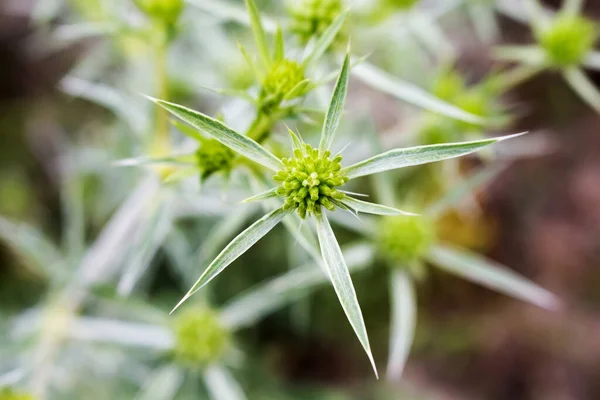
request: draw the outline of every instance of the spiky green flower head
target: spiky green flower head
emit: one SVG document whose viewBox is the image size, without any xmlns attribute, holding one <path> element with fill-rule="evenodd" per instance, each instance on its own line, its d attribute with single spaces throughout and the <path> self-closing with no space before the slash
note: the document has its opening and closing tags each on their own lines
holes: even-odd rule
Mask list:
<svg viewBox="0 0 600 400">
<path fill-rule="evenodd" d="M 379 226 L 376 244 L 380 251 L 381 255 L 390 266 L 404 268 L 409 267 L 417 261 L 421 260 L 435 240 L 435 228 L 432 222 L 424 216 L 391 216 L 382 218 Z"/>
<path fill-rule="evenodd" d="M 230 332 L 222 326 L 217 313 L 210 309 L 205 307 L 191 308 L 180 314 L 174 322 L 175 347 L 174 352 L 175 358 L 182 364 L 192 367 L 202 367 L 218 361 L 223 357 L 227 349 L 231 339 Z"/>
<path fill-rule="evenodd" d="M 14 389 L 8 388 L 2 388 L 4 389 L 0 389 L 0 400 L 34 400 L 34 397 L 32 395 L 24 393 L 25 392 L 15 391 Z"/>
<path fill-rule="evenodd" d="M 167 25 L 172 25 L 176 23 L 184 8 L 184 0 L 134 0 L 139 9 L 141 10 L 151 18 L 157 20 L 163 20 Z"/>
<path fill-rule="evenodd" d="M 292 60 L 287 59 L 283 59 L 272 64 L 269 69 L 264 79 L 262 89 L 267 96 L 279 102 L 284 98 L 289 100 L 303 95 L 301 84 L 306 81 L 304 67 Z"/>
<path fill-rule="evenodd" d="M 288 3 L 288 8 L 292 21 L 292 30 L 303 42 L 307 42 L 312 36 L 320 36 L 332 23 L 341 13 L 343 8 L 343 0 L 290 0 Z"/>
<path fill-rule="evenodd" d="M 598 37 L 598 30 L 593 22 L 581 16 L 563 13 L 558 15 L 550 25 L 538 33 L 538 40 L 545 51 L 549 63 L 558 68 L 562 68 L 579 64 L 582 62 L 586 54 L 592 49 L 594 44 Z"/>
<path fill-rule="evenodd" d="M 202 179 L 207 178 L 213 174 L 219 172 L 223 172 L 228 173 L 232 168 L 235 157 L 235 153 L 230 149 L 214 139 L 205 139 L 196 152 L 196 158 L 198 169 L 200 170 Z"/>
<path fill-rule="evenodd" d="M 335 210 L 337 203 L 346 196 L 335 188 L 344 185 L 349 179 L 341 172 L 342 168 L 340 163 L 342 158 L 339 154 L 331 159 L 331 153 L 328 149 L 321 154 L 318 149 L 313 148 L 306 143 L 303 149 L 294 149 L 294 158 L 281 159 L 285 167 L 272 178 L 281 184 L 276 191 L 278 195 L 284 197 L 284 208 L 288 210 L 296 210 L 302 219 L 311 214 L 321 215 L 323 207 L 331 211 Z"/>
</svg>

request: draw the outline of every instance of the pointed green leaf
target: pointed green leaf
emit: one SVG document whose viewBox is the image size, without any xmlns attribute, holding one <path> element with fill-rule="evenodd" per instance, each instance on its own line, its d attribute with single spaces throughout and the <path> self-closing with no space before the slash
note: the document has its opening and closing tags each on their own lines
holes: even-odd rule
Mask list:
<svg viewBox="0 0 600 400">
<path fill-rule="evenodd" d="M 429 261 L 444 270 L 507 295 L 553 311 L 558 308 L 560 303 L 556 296 L 527 279 L 504 266 L 473 253 L 439 245 L 433 247 L 428 255 Z"/>
<path fill-rule="evenodd" d="M 347 15 L 347 11 L 344 11 L 336 18 L 316 41 L 312 50 L 305 58 L 303 62 L 304 67 L 307 68 L 311 66 L 315 62 L 319 60 L 321 56 L 325 53 L 332 43 L 342 27 Z"/>
<path fill-rule="evenodd" d="M 323 127 L 319 147 L 319 151 L 322 153 L 329 149 L 333 143 L 334 137 L 342 115 L 348 88 L 349 74 L 349 54 L 346 54 L 341 71 L 332 96 Z"/>
<path fill-rule="evenodd" d="M 391 295 L 391 326 L 387 375 L 388 379 L 392 380 L 396 380 L 400 379 L 410 352 L 414 337 L 417 313 L 417 303 L 414 285 L 412 280 L 408 274 L 399 270 L 395 270 L 391 275 L 390 289 Z"/>
<path fill-rule="evenodd" d="M 204 381 L 210 395 L 210 400 L 246 400 L 247 398 L 240 385 L 235 379 L 228 369 L 220 365 L 214 364 L 207 367 L 204 371 Z"/>
<path fill-rule="evenodd" d="M 343 173 L 349 177 L 350 179 L 395 169 L 435 162 L 458 157 L 472 153 L 492 144 L 523 135 L 523 133 L 499 137 L 465 142 L 430 145 L 391 150 L 355 164 L 344 169 Z"/>
<path fill-rule="evenodd" d="M 171 121 L 172 125 L 180 132 L 184 135 L 196 141 L 202 143 L 208 139 L 201 135 L 199 131 L 188 124 L 182 122 L 181 120 L 173 118 Z"/>
<path fill-rule="evenodd" d="M 581 69 L 574 67 L 563 70 L 563 75 L 571 87 L 579 96 L 582 100 L 597 112 L 600 113 L 600 93 L 593 82 L 589 79 Z"/>
<path fill-rule="evenodd" d="M 276 62 L 283 60 L 285 53 L 284 41 L 283 34 L 281 27 L 278 24 L 277 29 L 275 35 L 274 52 L 273 56 L 273 60 Z"/>
<path fill-rule="evenodd" d="M 290 136 L 290 139 L 292 143 L 293 149 L 299 149 L 304 152 L 304 143 L 300 136 L 298 135 L 290 129 L 288 127 L 288 132 Z"/>
<path fill-rule="evenodd" d="M 376 376 L 378 376 L 377 370 L 371 350 L 368 337 L 361 310 L 351 278 L 341 250 L 325 214 L 316 217 L 318 238 L 324 263 L 339 300 L 350 323 L 366 353 L 371 363 Z"/>
<path fill-rule="evenodd" d="M 311 82 L 310 79 L 305 79 L 300 82 L 297 83 L 289 92 L 285 94 L 284 99 L 287 100 L 293 99 L 302 95 L 306 92 L 308 87 Z"/>
<path fill-rule="evenodd" d="M 133 400 L 172 400 L 176 398 L 178 392 L 184 381 L 185 376 L 184 371 L 177 367 L 176 365 L 170 363 L 160 367 L 155 370 L 144 383 L 140 391 Z"/>
<path fill-rule="evenodd" d="M 265 283 L 260 284 L 228 302 L 222 309 L 221 316 L 224 325 L 232 329 L 240 329 L 252 325 L 270 313 L 298 300 L 307 295 L 314 289 L 328 282 L 328 277 L 323 270 L 315 266 L 315 262 L 311 261 Z M 369 243 L 360 243 L 344 246 L 343 253 L 348 262 L 348 269 L 352 272 L 362 270 L 371 265 L 374 255 L 374 248 Z"/>
<path fill-rule="evenodd" d="M 341 201 L 341 202 L 353 210 L 357 212 L 368 213 L 366 214 L 385 215 L 391 216 L 394 215 L 399 215 L 416 216 L 417 214 L 412 213 L 404 211 L 394 208 L 382 205 L 375 203 L 368 202 L 360 200 L 347 196 Z"/>
<path fill-rule="evenodd" d="M 246 199 L 241 202 L 245 203 L 248 203 L 261 201 L 272 198 L 277 196 L 277 187 L 276 187 L 274 188 L 273 188 L 253 196 Z"/>
<path fill-rule="evenodd" d="M 250 55 L 244 47 L 238 42 L 238 47 L 244 58 L 246 62 L 253 72 L 256 80 L 260 82 L 263 78 L 263 74 L 257 67 L 254 61 L 254 58 L 250 56 Z"/>
<path fill-rule="evenodd" d="M 243 254 L 278 224 L 291 211 L 282 209 L 277 209 L 264 216 L 241 233 L 229 243 L 204 271 L 200 277 L 188 292 L 174 308 L 171 312 L 175 311 L 181 304 L 215 277 L 234 261 Z"/>
<path fill-rule="evenodd" d="M 267 38 L 264 29 L 259 11 L 254 0 L 245 0 L 246 7 L 250 18 L 250 22 L 251 28 L 253 32 L 254 38 L 260 54 L 263 65 L 267 70 L 271 64 L 270 53 L 268 47 Z"/>
<path fill-rule="evenodd" d="M 284 166 L 279 159 L 266 149 L 252 139 L 238 133 L 219 121 L 201 113 L 180 105 L 156 99 L 149 97 L 150 100 L 161 106 L 174 115 L 198 129 L 208 134 L 229 148 L 255 162 L 273 170 L 277 171 Z"/>
<path fill-rule="evenodd" d="M 364 62 L 352 69 L 352 74 L 368 85 L 384 93 L 386 93 L 396 98 L 435 113 L 470 123 L 480 124 L 485 122 L 481 117 L 467 112 L 445 101 L 438 98 L 419 87 L 411 83 L 401 80 L 366 62 Z"/>
</svg>

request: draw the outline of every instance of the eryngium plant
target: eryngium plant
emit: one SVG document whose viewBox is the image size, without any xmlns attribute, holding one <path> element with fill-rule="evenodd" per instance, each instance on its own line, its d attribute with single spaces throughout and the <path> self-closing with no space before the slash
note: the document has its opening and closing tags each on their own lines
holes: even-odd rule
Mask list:
<svg viewBox="0 0 600 400">
<path fill-rule="evenodd" d="M 280 198 L 283 204 L 257 221 L 231 241 L 204 271 L 198 280 L 178 304 L 175 309 L 215 277 L 284 219 L 295 212 L 302 218 L 310 218 L 315 222 L 322 263 L 332 283 L 347 317 L 377 373 L 361 311 L 346 263 L 324 210 L 334 211 L 338 208 L 355 214 L 360 212 L 379 215 L 407 215 L 411 214 L 388 206 L 358 200 L 342 189 L 347 182 L 353 179 L 395 169 L 449 159 L 472 153 L 489 145 L 518 135 L 459 143 L 442 144 L 391 150 L 343 168 L 341 155 L 332 156 L 331 149 L 342 114 L 347 92 L 349 75 L 349 54 L 344 60 L 326 115 L 318 147 L 314 148 L 303 142 L 300 136 L 290 132 L 293 150 L 289 158 L 280 159 L 253 139 L 240 134 L 219 121 L 203 114 L 180 105 L 152 98 L 150 99 L 187 123 L 209 135 L 234 151 L 274 173 L 273 179 L 278 185 L 247 200 L 256 201 Z"/>
</svg>

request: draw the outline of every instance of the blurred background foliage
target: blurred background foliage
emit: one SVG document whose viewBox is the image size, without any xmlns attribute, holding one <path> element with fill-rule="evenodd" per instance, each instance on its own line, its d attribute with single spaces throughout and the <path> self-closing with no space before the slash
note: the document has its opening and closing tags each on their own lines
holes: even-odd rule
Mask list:
<svg viewBox="0 0 600 400">
<path fill-rule="evenodd" d="M 376 380 L 330 286 L 324 285 L 305 293 L 235 332 L 216 321 L 231 299 L 308 261 L 282 227 L 276 228 L 198 296 L 188 311 L 171 317 L 167 314 L 223 245 L 259 214 L 257 207 L 239 205 L 247 189 L 238 175 L 207 177 L 200 190 L 198 174 L 175 184 L 156 181 L 156 170 L 165 178 L 173 171 L 167 167 L 118 168 L 114 161 L 145 155 L 162 156 L 190 145 L 174 128 L 156 128 L 160 113 L 138 93 L 167 94 L 169 99 L 221 117 L 236 128 L 246 125 L 253 115 L 246 100 L 205 89 L 252 90 L 256 83 L 235 42 L 253 49 L 251 34 L 243 24 L 205 12 L 210 0 L 190 0 L 179 10 L 153 10 L 144 15 L 131 0 L 6 0 L 0 4 L 0 371 L 0 400 L 35 399 L 236 399 L 242 387 L 247 399 L 391 399 L 590 400 L 600 398 L 600 295 L 600 142 L 598 113 L 554 69 L 523 78 L 506 75 L 505 64 L 494 57 L 495 46 L 533 43 L 537 36 L 523 19 L 523 2 L 493 0 L 356 1 L 333 49 L 343 49 L 351 37 L 354 54 L 368 55 L 369 62 L 468 112 L 494 121 L 485 127 L 458 121 L 399 101 L 353 77 L 342 127 L 348 140 L 369 147 L 365 139 L 378 133 L 384 146 L 460 141 L 503 132 L 532 131 L 529 139 L 465 159 L 404 170 L 393 176 L 395 196 L 418 211 L 493 159 L 502 164 L 500 171 L 436 220 L 435 234 L 439 240 L 486 254 L 559 295 L 563 307 L 554 313 L 502 296 L 429 267 L 417 284 L 419 312 L 414 345 L 401 381 Z M 382 259 L 353 275 L 376 359 L 383 368 L 389 333 L 388 270 Z M 262 13 L 291 21 L 290 40 L 299 47 L 346 5 L 333 0 L 257 1 Z M 301 132 L 318 131 L 321 113 L 289 122 Z M 593 21 L 588 30 L 597 29 L 600 5 L 587 0 L 581 13 Z M 336 230 L 341 244 L 361 237 L 351 229 Z M 208 361 L 223 356 L 229 372 L 211 369 Z M 377 193 L 377 181 L 361 182 L 360 192 Z M 335 58 L 319 66 L 321 74 L 337 70 Z M 181 338 L 174 350 L 165 329 Z M 275 129 L 275 142 L 285 142 L 284 129 Z M 599 83 L 592 66 L 584 71 L 592 82 Z M 546 1 L 544 10 L 557 10 L 559 1 Z M 315 90 L 316 106 L 321 110 L 323 93 Z M 113 327 L 112 319 L 134 324 Z M 197 345 L 186 334 L 206 341 Z M 227 2 L 242 10 L 242 1 Z"/>
</svg>

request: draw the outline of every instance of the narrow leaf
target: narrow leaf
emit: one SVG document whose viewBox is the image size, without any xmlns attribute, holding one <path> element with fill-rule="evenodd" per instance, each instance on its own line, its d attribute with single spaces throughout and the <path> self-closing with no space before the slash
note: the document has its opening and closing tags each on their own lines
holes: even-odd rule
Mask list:
<svg viewBox="0 0 600 400">
<path fill-rule="evenodd" d="M 277 29 L 275 35 L 274 52 L 273 56 L 273 60 L 276 62 L 283 60 L 285 52 L 284 43 L 283 33 L 281 28 L 278 24 Z"/>
<path fill-rule="evenodd" d="M 184 372 L 173 364 L 167 364 L 155 370 L 152 374 L 146 381 L 134 400 L 171 400 L 176 398 L 177 393 L 182 385 L 185 377 Z"/>
<path fill-rule="evenodd" d="M 550 310 L 555 310 L 559 307 L 560 303 L 556 296 L 527 279 L 504 266 L 475 254 L 466 251 L 438 245 L 432 248 L 428 255 L 429 261 L 446 271 L 507 295 Z"/>
<path fill-rule="evenodd" d="M 276 187 L 274 188 L 273 188 L 253 196 L 246 199 L 241 202 L 245 203 L 248 203 L 260 201 L 272 198 L 277 196 L 277 187 Z"/>
<path fill-rule="evenodd" d="M 342 200 L 343 204 L 357 212 L 379 215 L 399 215 L 416 216 L 417 214 L 412 213 L 404 211 L 394 208 L 382 205 L 375 203 L 368 202 L 360 200 L 347 196 Z"/>
<path fill-rule="evenodd" d="M 334 90 L 324 123 L 319 146 L 319 151 L 322 153 L 331 147 L 338 126 L 342 115 L 347 92 L 349 77 L 349 54 L 346 54 L 341 71 Z"/>
<path fill-rule="evenodd" d="M 352 72 L 355 76 L 368 85 L 380 91 L 388 94 L 396 98 L 435 113 L 459 120 L 471 123 L 483 123 L 484 121 L 481 117 L 467 112 L 445 101 L 438 98 L 419 87 L 411 83 L 401 80 L 366 62 L 352 68 Z"/>
<path fill-rule="evenodd" d="M 183 106 L 168 102 L 148 97 L 152 101 L 161 106 L 171 113 L 189 124 L 213 137 L 224 145 L 253 161 L 273 170 L 277 171 L 284 166 L 279 159 L 266 149 L 252 139 L 242 135 L 236 132 L 221 122 L 217 120 Z"/>
<path fill-rule="evenodd" d="M 254 61 L 254 59 L 240 43 L 238 41 L 238 47 L 244 58 L 246 62 L 253 72 L 255 76 L 255 79 L 259 81 L 262 80 L 263 74 L 257 67 Z"/>
<path fill-rule="evenodd" d="M 399 149 L 394 149 L 355 164 L 344 169 L 343 173 L 347 175 L 350 179 L 395 169 L 424 164 L 458 157 L 472 153 L 492 144 L 502 141 L 520 136 L 526 133 L 516 134 L 493 138 L 464 142 L 440 144 L 421 146 Z"/>
<path fill-rule="evenodd" d="M 290 136 L 290 139 L 292 143 L 293 149 L 299 149 L 304 152 L 304 143 L 300 136 L 298 135 L 290 129 L 288 127 L 288 132 Z"/>
<path fill-rule="evenodd" d="M 163 179 L 163 183 L 176 183 L 191 177 L 196 177 L 200 175 L 200 171 L 197 166 L 192 166 L 194 167 L 189 167 L 181 168 L 171 173 Z"/>
<path fill-rule="evenodd" d="M 185 166 L 194 164 L 194 154 L 187 154 L 183 155 L 175 155 L 160 157 L 150 157 L 144 156 L 132 158 L 117 160 L 112 163 L 114 166 L 121 167 L 129 167 L 149 165 L 165 164 L 170 165 L 181 165 Z"/>
<path fill-rule="evenodd" d="M 285 94 L 284 99 L 287 100 L 293 99 L 300 96 L 304 93 L 306 92 L 307 88 L 311 82 L 310 79 L 305 79 L 300 82 L 297 83 L 289 92 Z"/>
<path fill-rule="evenodd" d="M 244 400 L 247 398 L 244 393 L 240 385 L 225 367 L 218 365 L 211 365 L 204 370 L 204 381 L 212 400 Z"/>
<path fill-rule="evenodd" d="M 371 363 L 376 376 L 378 377 L 377 369 L 372 354 L 366 329 L 361 310 L 351 278 L 341 250 L 325 214 L 316 217 L 317 225 L 317 232 L 323 260 L 339 300 L 350 323 L 366 353 Z"/>
<path fill-rule="evenodd" d="M 574 67 L 573 68 L 569 68 L 563 71 L 563 75 L 571 87 L 579 96 L 582 100 L 597 112 L 600 113 L 600 93 L 593 83 L 585 74 L 581 69 Z"/>
<path fill-rule="evenodd" d="M 335 19 L 317 40 L 314 44 L 314 46 L 309 54 L 305 58 L 303 62 L 304 67 L 308 68 L 315 62 L 319 60 L 321 56 L 325 53 L 332 43 L 339 32 L 347 16 L 347 11 L 344 11 Z"/>
<path fill-rule="evenodd" d="M 262 283 L 231 300 L 222 308 L 221 319 L 225 326 L 234 329 L 238 329 L 252 325 L 270 313 L 281 308 L 306 296 L 313 290 L 330 281 L 322 269 L 316 267 L 315 261 L 311 261 L 263 284 Z M 374 248 L 365 242 L 346 246 L 342 250 L 345 257 L 348 261 L 347 265 L 350 272 L 355 272 L 364 269 L 371 264 L 374 256 Z"/>
<path fill-rule="evenodd" d="M 590 51 L 586 56 L 584 60 L 584 63 L 585 67 L 596 70 L 596 71 L 600 70 L 600 52 L 596 51 Z"/>
<path fill-rule="evenodd" d="M 250 18 L 250 23 L 254 38 L 260 54 L 263 65 L 267 70 L 271 63 L 270 54 L 268 47 L 267 38 L 264 29 L 259 11 L 254 0 L 245 0 L 246 7 Z"/>
<path fill-rule="evenodd" d="M 391 293 L 391 326 L 388 363 L 387 370 L 387 377 L 391 380 L 398 380 L 401 376 L 410 352 L 414 337 L 416 322 L 416 316 L 417 303 L 414 285 L 411 279 L 407 273 L 396 270 L 391 275 L 390 289 Z"/>
<path fill-rule="evenodd" d="M 180 305 L 196 292 L 209 282 L 234 261 L 243 254 L 278 224 L 290 211 L 282 209 L 277 209 L 264 216 L 241 233 L 228 244 L 204 271 L 200 277 L 188 292 L 174 308 L 171 312 L 175 311 Z"/>
<path fill-rule="evenodd" d="M 492 53 L 495 59 L 510 62 L 517 62 L 535 66 L 542 65 L 546 62 L 546 55 L 543 49 L 538 46 L 532 45 L 525 46 L 498 46 L 494 48 Z"/>
</svg>

